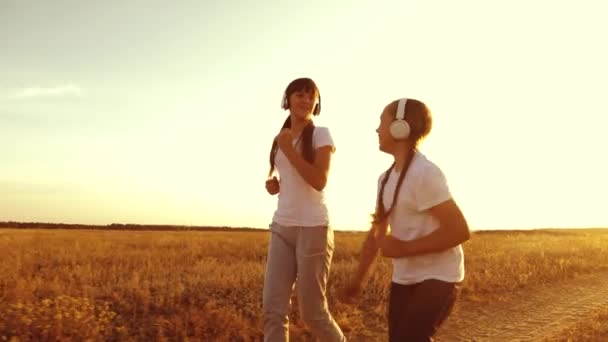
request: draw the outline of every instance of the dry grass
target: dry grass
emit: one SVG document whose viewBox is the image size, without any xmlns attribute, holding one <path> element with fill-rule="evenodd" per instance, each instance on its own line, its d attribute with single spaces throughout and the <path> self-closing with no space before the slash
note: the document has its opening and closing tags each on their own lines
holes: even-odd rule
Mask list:
<svg viewBox="0 0 608 342">
<path fill-rule="evenodd" d="M 607 307 L 596 310 L 573 326 L 566 327 L 555 336 L 552 336 L 544 339 L 545 342 L 580 342 L 587 341 L 591 342 L 608 340 L 608 327 L 605 322 L 608 322 L 608 307 Z"/>
<path fill-rule="evenodd" d="M 0 340 L 16 337 L 22 340 L 88 339 L 95 340 L 182 340 L 186 339 L 244 341 L 259 340 L 262 336 L 261 295 L 268 234 L 263 232 L 223 232 L 24 230 L 0 229 L 0 335 Z M 467 278 L 463 285 L 462 300 L 488 304 L 535 286 L 546 285 L 593 272 L 608 270 L 608 230 L 561 230 L 550 231 L 475 233 L 471 241 L 465 244 Z M 385 259 L 377 263 L 358 305 L 346 306 L 336 301 L 335 291 L 347 279 L 349 271 L 353 269 L 363 234 L 351 233 L 336 233 L 337 246 L 329 286 L 330 309 L 349 336 L 366 337 L 378 330 L 385 330 L 385 300 L 390 279 L 390 263 Z M 292 337 L 304 338 L 310 336 L 298 317 L 297 310 L 292 310 Z M 598 330 L 597 336 L 608 337 L 605 330 Z M 596 316 L 605 319 L 605 313 Z"/>
</svg>

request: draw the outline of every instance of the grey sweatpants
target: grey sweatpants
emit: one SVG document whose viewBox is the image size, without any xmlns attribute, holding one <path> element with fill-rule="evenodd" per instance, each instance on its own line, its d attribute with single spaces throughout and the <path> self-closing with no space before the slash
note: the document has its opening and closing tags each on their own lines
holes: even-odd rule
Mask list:
<svg viewBox="0 0 608 342">
<path fill-rule="evenodd" d="M 341 330 L 331 315 L 328 309 L 326 294 L 326 288 L 334 247 L 334 237 L 333 230 L 327 226 L 311 227 L 285 227 L 272 222 L 270 226 L 271 233 L 264 281 L 263 300 L 264 324 L 264 341 L 273 342 L 289 341 L 289 320 L 287 315 L 294 284 L 297 280 L 297 292 L 300 315 L 308 327 L 318 340 L 323 342 L 346 341 Z"/>
</svg>

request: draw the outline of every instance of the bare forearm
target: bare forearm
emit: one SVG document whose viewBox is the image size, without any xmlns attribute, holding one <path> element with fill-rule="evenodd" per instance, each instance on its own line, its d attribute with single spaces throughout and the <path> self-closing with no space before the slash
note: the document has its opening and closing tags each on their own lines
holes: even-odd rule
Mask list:
<svg viewBox="0 0 608 342">
<path fill-rule="evenodd" d="M 437 231 L 419 239 L 410 242 L 409 251 L 409 255 L 416 255 L 440 252 L 459 245 L 469 239 L 469 234 L 463 234 L 456 230 L 450 232 L 450 234 L 447 229 L 443 232 Z"/>
<path fill-rule="evenodd" d="M 389 248 L 388 254 L 392 257 L 403 257 L 440 252 L 456 246 L 466 241 L 470 238 L 470 234 L 467 222 L 454 200 L 451 199 L 429 209 L 430 213 L 439 221 L 439 227 L 430 234 L 411 241 L 403 241 L 392 238 L 387 245 Z M 387 254 L 383 245 L 383 255 Z"/>
<path fill-rule="evenodd" d="M 359 262 L 354 278 L 358 283 L 362 282 L 376 257 L 378 249 L 377 245 L 375 241 L 375 232 L 373 229 L 368 232 L 366 239 L 363 244 L 359 258 Z"/>
<path fill-rule="evenodd" d="M 401 245 L 396 254 L 391 257 L 402 257 L 413 256 L 432 253 L 437 253 L 459 245 L 469 239 L 470 235 L 467 227 L 456 227 L 452 226 L 439 229 L 428 235 L 411 241 L 401 241 Z"/>
<path fill-rule="evenodd" d="M 288 160 L 307 183 L 318 191 L 323 190 L 326 184 L 327 180 L 327 173 L 308 162 L 293 148 L 288 148 L 284 151 L 283 151 Z"/>
</svg>

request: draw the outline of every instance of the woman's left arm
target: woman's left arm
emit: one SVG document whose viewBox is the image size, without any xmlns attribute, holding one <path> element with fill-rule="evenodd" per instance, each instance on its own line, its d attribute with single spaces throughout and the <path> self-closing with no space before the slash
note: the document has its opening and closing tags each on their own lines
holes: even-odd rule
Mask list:
<svg viewBox="0 0 608 342">
<path fill-rule="evenodd" d="M 382 251 L 382 255 L 386 257 L 397 258 L 432 253 L 440 252 L 456 246 L 466 241 L 470 238 L 470 233 L 468 225 L 460 209 L 452 198 L 429 209 L 430 214 L 439 221 L 439 228 L 428 235 L 409 241 L 403 241 L 389 235 L 380 238 L 379 244 Z"/>
<path fill-rule="evenodd" d="M 293 138 L 289 129 L 283 129 L 277 138 L 278 144 L 285 156 L 297 171 L 308 184 L 318 191 L 322 191 L 325 187 L 327 182 L 333 146 L 323 146 L 316 149 L 315 154 L 314 163 L 307 162 L 295 149 L 291 142 Z"/>
<path fill-rule="evenodd" d="M 325 187 L 327 182 L 333 146 L 324 146 L 316 149 L 314 163 L 312 164 L 308 162 L 293 148 L 288 148 L 283 151 L 289 161 L 308 184 L 318 191 L 322 191 Z"/>
</svg>

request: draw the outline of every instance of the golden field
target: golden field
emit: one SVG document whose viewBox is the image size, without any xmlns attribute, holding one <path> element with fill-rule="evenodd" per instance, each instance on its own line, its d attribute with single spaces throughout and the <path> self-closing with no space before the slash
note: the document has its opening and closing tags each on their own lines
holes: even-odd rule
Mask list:
<svg viewBox="0 0 608 342">
<path fill-rule="evenodd" d="M 176 340 L 228 341 L 256 341 L 262 338 L 261 298 L 268 232 L 220 231 L 147 231 L 24 229 L 0 229 L 0 340 L 114 340 L 153 341 Z M 458 303 L 490 305 L 533 288 L 546 287 L 590 274 L 608 271 L 608 230 L 599 229 L 475 232 L 465 245 L 466 277 Z M 330 309 L 350 340 L 374 340 L 386 330 L 385 316 L 387 292 L 390 281 L 390 260 L 378 259 L 357 305 L 349 306 L 336 301 L 336 292 L 354 269 L 364 233 L 336 232 L 336 246 L 328 290 Z M 608 309 L 599 311 L 580 324 L 564 328 L 564 340 L 574 340 L 584 332 L 589 340 L 608 339 L 608 331 L 599 323 L 607 318 Z M 292 304 L 291 333 L 294 340 L 307 340 L 310 336 L 298 317 L 297 309 Z"/>
</svg>

